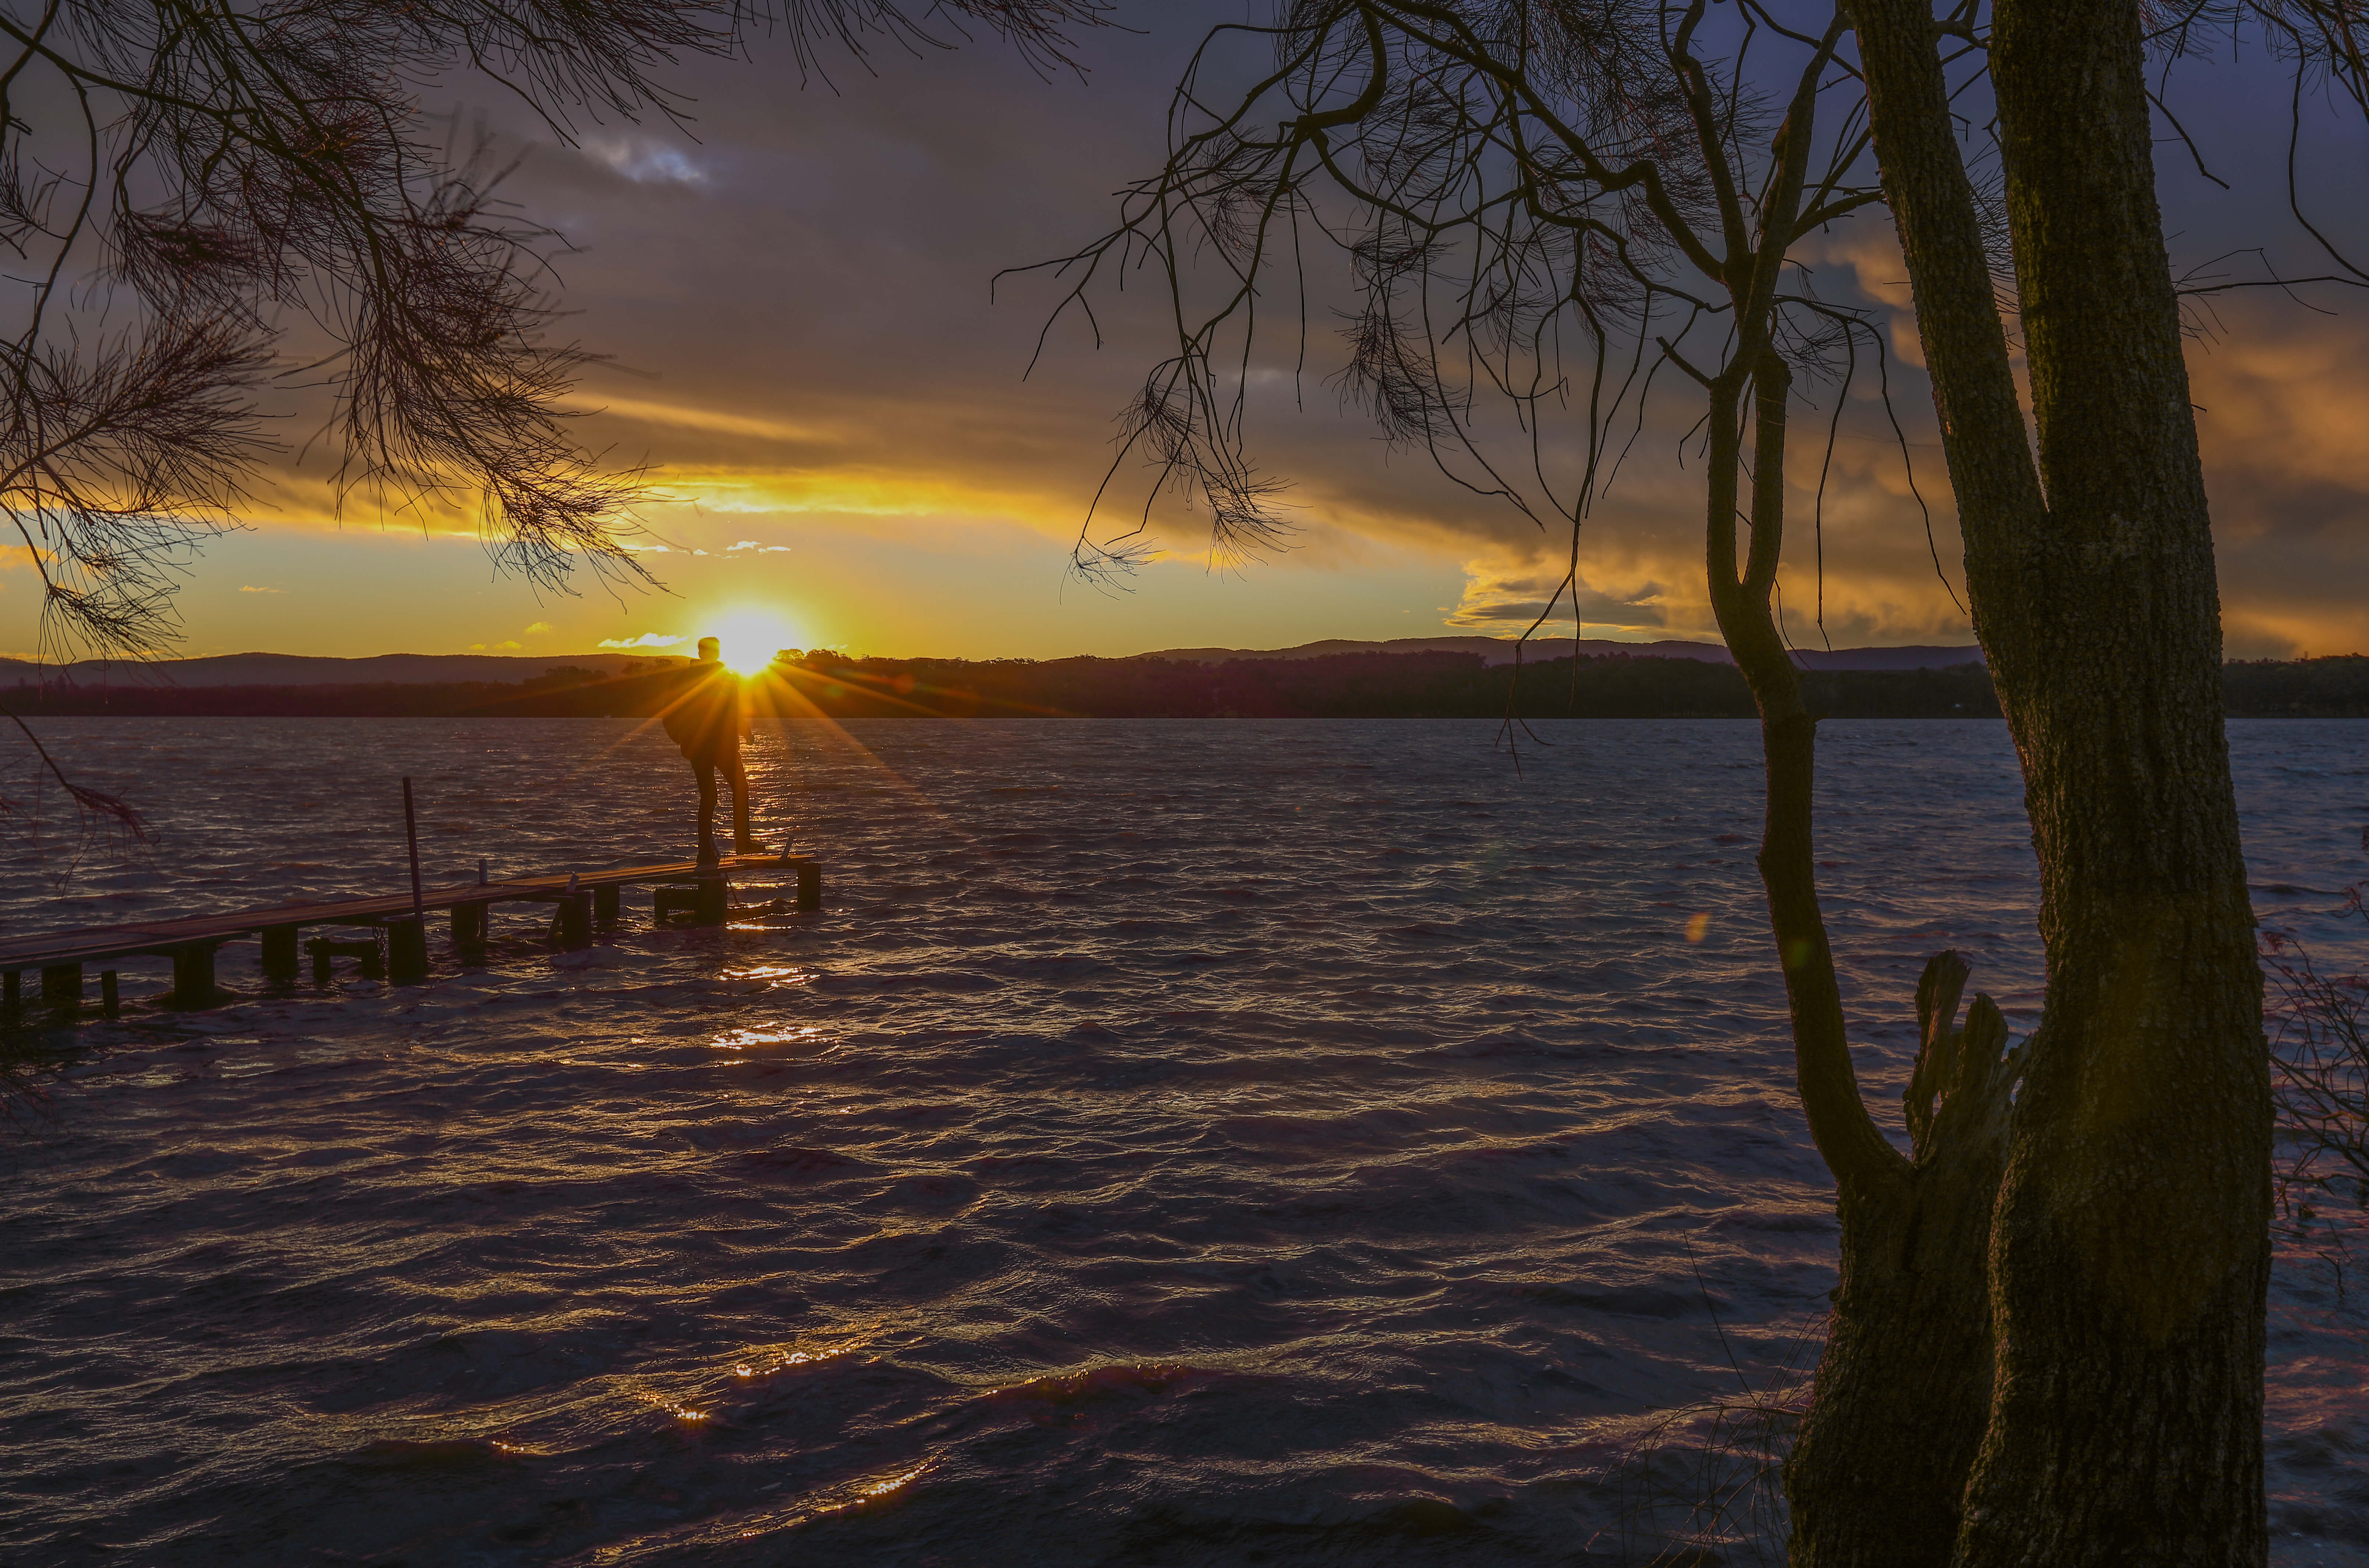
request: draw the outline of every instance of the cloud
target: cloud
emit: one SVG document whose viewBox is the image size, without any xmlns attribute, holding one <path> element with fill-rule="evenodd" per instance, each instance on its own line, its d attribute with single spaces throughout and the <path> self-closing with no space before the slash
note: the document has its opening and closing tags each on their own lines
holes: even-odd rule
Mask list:
<svg viewBox="0 0 2369 1568">
<path fill-rule="evenodd" d="M 538 621 L 527 626 L 521 635 L 528 635 L 548 634 L 554 631 L 553 625 L 547 622 Z"/>
<path fill-rule="evenodd" d="M 1451 625 L 1487 626 L 1494 623 L 1531 623 L 1553 607 L 1550 624 L 1568 624 L 1575 619 L 1600 629 L 1615 627 L 1631 631 L 1663 631 L 1666 624 L 1660 605 L 1665 590 L 1650 578 L 1619 595 L 1597 590 L 1582 576 L 1576 595 L 1562 587 L 1561 577 L 1504 576 L 1492 572 L 1483 562 L 1467 564 L 1468 581 L 1464 596 L 1448 620 Z"/>
<path fill-rule="evenodd" d="M 635 637 L 618 639 L 604 639 L 598 644 L 600 647 L 615 649 L 668 647 L 681 645 L 690 640 L 687 635 L 647 633 Z"/>
<path fill-rule="evenodd" d="M 265 586 L 243 585 L 238 589 L 239 592 L 248 594 L 280 594 L 287 591 L 281 589 Z"/>
<path fill-rule="evenodd" d="M 781 545 L 764 545 L 754 540 L 746 540 L 738 542 L 727 547 L 726 553 L 746 552 L 765 553 L 789 553 L 792 547 Z"/>
<path fill-rule="evenodd" d="M 666 403 L 575 392 L 563 395 L 558 402 L 579 412 L 717 434 L 752 437 L 771 441 L 817 444 L 839 441 L 839 436 L 822 425 L 725 413 L 705 408 Z"/>
<path fill-rule="evenodd" d="M 682 148 L 643 136 L 587 137 L 581 149 L 589 157 L 636 184 L 675 184 L 696 188 L 710 184 L 713 175 Z"/>
</svg>

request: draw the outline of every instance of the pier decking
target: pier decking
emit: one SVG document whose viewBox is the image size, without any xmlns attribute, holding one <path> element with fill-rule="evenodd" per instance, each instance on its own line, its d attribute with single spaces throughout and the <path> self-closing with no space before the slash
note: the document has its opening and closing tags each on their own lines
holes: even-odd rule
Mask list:
<svg viewBox="0 0 2369 1568">
<path fill-rule="evenodd" d="M 399 984 L 424 979 L 427 967 L 426 932 L 415 916 L 414 894 L 406 891 L 376 897 L 290 903 L 228 913 L 0 939 L 1 1003 L 20 1003 L 22 972 L 40 970 L 41 1001 L 56 1008 L 80 1005 L 86 967 L 135 956 L 167 957 L 175 969 L 168 1004 L 200 1006 L 229 999 L 214 979 L 215 952 L 227 943 L 259 938 L 261 968 L 267 980 L 285 984 L 298 979 L 306 927 L 370 928 L 372 951 L 383 933 L 387 974 Z M 425 912 L 449 911 L 453 941 L 465 953 L 486 942 L 491 907 L 502 903 L 553 904 L 557 940 L 562 947 L 584 947 L 596 928 L 618 921 L 624 887 L 653 884 L 656 918 L 684 911 L 695 925 L 723 925 L 731 915 L 730 879 L 735 874 L 795 872 L 798 910 L 820 908 L 820 864 L 810 855 L 733 855 L 705 869 L 693 861 L 422 887 L 417 907 Z M 354 944 L 315 938 L 310 944 L 316 968 Z M 103 972 L 103 999 L 111 1012 L 118 1001 L 115 972 Z"/>
</svg>

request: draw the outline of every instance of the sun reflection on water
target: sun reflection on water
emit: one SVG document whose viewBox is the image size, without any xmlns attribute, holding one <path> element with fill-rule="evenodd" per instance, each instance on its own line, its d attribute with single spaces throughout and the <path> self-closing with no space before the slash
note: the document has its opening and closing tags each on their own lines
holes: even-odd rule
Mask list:
<svg viewBox="0 0 2369 1568">
<path fill-rule="evenodd" d="M 760 982 L 765 990 L 779 990 L 813 984 L 819 977 L 819 972 L 811 968 L 787 964 L 772 964 L 726 971 L 722 978 L 732 982 Z"/>
<path fill-rule="evenodd" d="M 900 1474 L 887 1478 L 875 1483 L 858 1488 L 858 1499 L 869 1499 L 884 1496 L 900 1489 L 921 1476 L 929 1467 L 926 1462 Z"/>
<path fill-rule="evenodd" d="M 831 1049 L 835 1044 L 819 1026 L 790 1026 L 774 1025 L 747 1027 L 727 1030 L 712 1041 L 717 1048 L 737 1051 L 768 1050 L 800 1056 L 818 1055 Z"/>
<path fill-rule="evenodd" d="M 761 1357 L 737 1363 L 733 1368 L 735 1376 L 743 1379 L 761 1377 L 804 1366 L 814 1365 L 858 1354 L 864 1348 L 860 1344 L 850 1343 L 826 1348 L 788 1352 L 776 1355 L 766 1364 Z"/>
<path fill-rule="evenodd" d="M 712 1413 L 678 1403 L 660 1396 L 645 1394 L 644 1398 L 647 1402 L 677 1420 L 692 1423 L 700 1423 L 710 1419 Z"/>
</svg>

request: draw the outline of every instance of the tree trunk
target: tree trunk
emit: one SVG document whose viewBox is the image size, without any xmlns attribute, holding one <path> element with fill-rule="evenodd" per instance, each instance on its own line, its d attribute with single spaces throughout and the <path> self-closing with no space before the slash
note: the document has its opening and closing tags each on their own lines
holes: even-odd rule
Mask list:
<svg viewBox="0 0 2369 1568">
<path fill-rule="evenodd" d="M 1791 1012 L 1798 1083 L 1813 1135 L 1837 1184 L 1841 1272 L 1812 1402 L 1785 1473 L 1794 1520 L 1789 1556 L 1795 1568 L 1946 1568 L 1959 1529 L 1961 1495 L 1984 1433 L 1992 1368 L 1983 1253 L 2002 1162 L 2014 1066 L 2002 1059 L 2006 1025 L 1988 998 L 1977 998 L 1963 1036 L 1951 1027 L 1968 971 L 1952 952 L 1935 956 L 1918 990 L 1921 1049 L 1906 1102 L 1914 1154 L 1903 1160 L 1867 1115 L 1850 1059 L 1840 994 L 1816 894 L 1813 841 L 1815 727 L 1769 607 L 1781 539 L 1788 371 L 1774 352 L 1762 354 L 1753 383 L 1756 407 L 1749 561 L 1739 573 L 1735 539 L 1738 402 L 1746 362 L 1740 360 L 1712 385 L 1707 571 L 1719 625 L 1761 714 L 1766 776 L 1764 836 L 1758 862 Z"/>
<path fill-rule="evenodd" d="M 1996 1361 L 1987 1430 L 1968 1486 L 1957 1555 L 1961 1564 L 2260 1563 L 2266 1552 L 2260 1424 L 2271 1121 L 2257 964 L 2220 710 L 2218 600 L 2177 313 L 2155 197 L 2139 12 L 2134 0 L 1998 0 L 1990 48 L 2037 427 L 2037 467 L 2026 441 L 1923 0 L 1861 0 L 1856 11 L 1877 146 L 1906 253 L 1962 522 L 1974 618 L 2022 763 L 2040 870 L 2047 979 L 2043 1022 L 2030 1044 L 1991 1239 L 1989 1288 Z"/>
<path fill-rule="evenodd" d="M 1784 1472 L 1792 1510 L 1791 1568 L 1947 1568 L 1958 1535 L 1964 1483 L 1984 1436 L 1993 1368 L 1983 1257 L 2004 1155 L 2017 1057 L 2003 1057 L 2007 1025 L 1987 996 L 1977 996 L 1962 1034 L 1951 1027 L 1968 970 L 1955 953 L 1943 952 L 1929 961 L 1917 991 L 1921 1049 L 1906 1101 L 1916 1158 L 1907 1180 L 1841 1201 L 1840 1280 L 1808 1413 Z"/>
</svg>

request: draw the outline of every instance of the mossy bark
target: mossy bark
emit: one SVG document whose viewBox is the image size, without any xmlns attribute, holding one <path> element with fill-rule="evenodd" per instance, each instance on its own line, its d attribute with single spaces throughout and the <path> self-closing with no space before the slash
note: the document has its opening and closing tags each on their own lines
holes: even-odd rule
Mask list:
<svg viewBox="0 0 2369 1568">
<path fill-rule="evenodd" d="M 2217 589 L 2173 288 L 2156 202 L 2140 10 L 2134 0 L 1998 0 L 1989 43 L 2037 441 L 2029 441 L 1943 91 L 1932 16 L 1921 0 L 1860 0 L 1854 10 L 1886 188 L 1900 228 L 1961 517 L 1974 616 L 2022 764 L 2040 871 L 2046 973 L 2043 1022 L 2030 1043 L 1992 1229 L 1986 1281 L 1993 1362 L 1985 1434 L 1967 1482 L 1952 1560 L 1959 1564 L 2260 1563 L 2267 1553 L 2261 1473 L 2261 1388 L 2271 1123 L 2260 985 L 2221 714 Z"/>
</svg>

